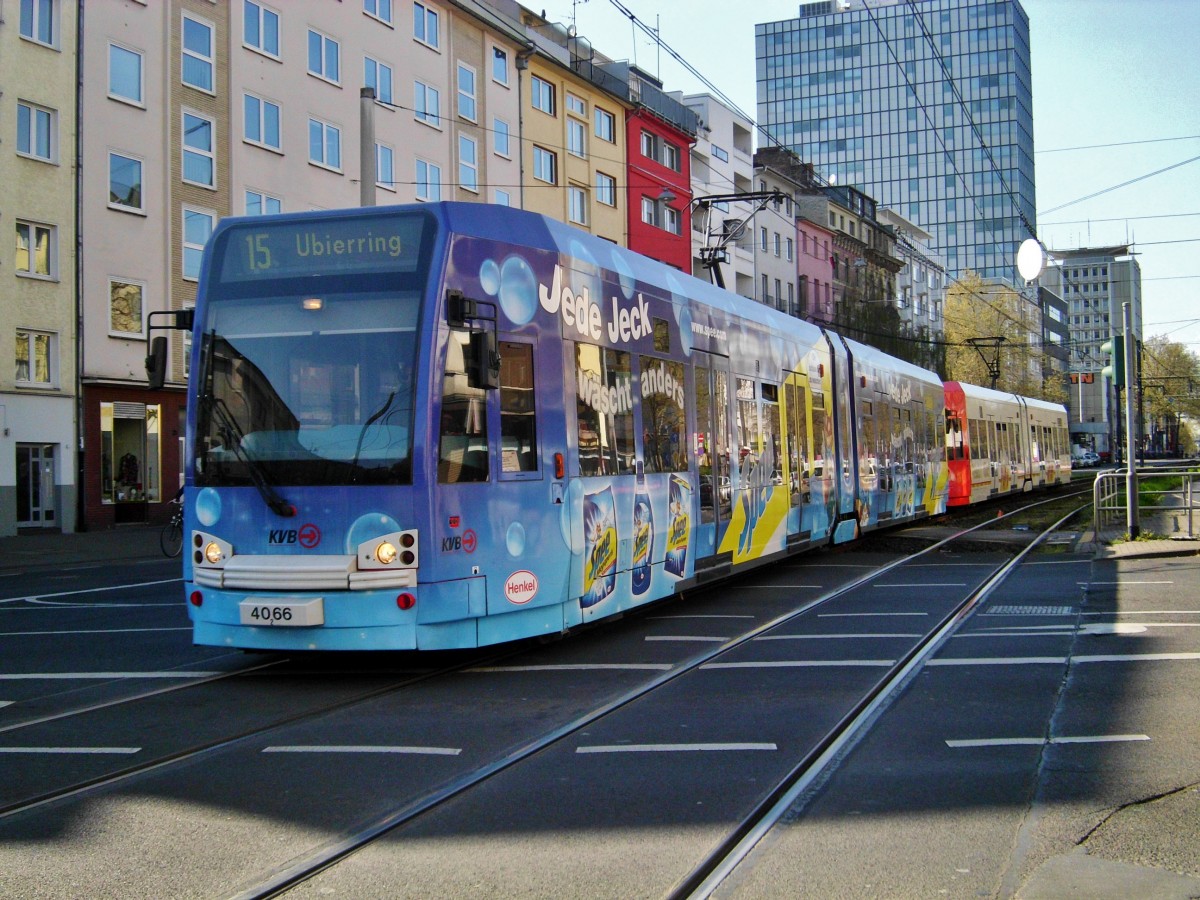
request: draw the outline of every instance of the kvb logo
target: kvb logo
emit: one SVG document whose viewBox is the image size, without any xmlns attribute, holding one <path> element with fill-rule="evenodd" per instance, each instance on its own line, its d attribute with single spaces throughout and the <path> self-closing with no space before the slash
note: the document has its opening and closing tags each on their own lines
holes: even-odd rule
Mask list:
<svg viewBox="0 0 1200 900">
<path fill-rule="evenodd" d="M 321 538 L 321 533 L 318 527 L 309 522 L 298 529 L 270 529 L 268 539 L 268 543 L 272 545 L 289 545 L 298 544 L 306 549 L 312 549 L 319 545 Z"/>
</svg>

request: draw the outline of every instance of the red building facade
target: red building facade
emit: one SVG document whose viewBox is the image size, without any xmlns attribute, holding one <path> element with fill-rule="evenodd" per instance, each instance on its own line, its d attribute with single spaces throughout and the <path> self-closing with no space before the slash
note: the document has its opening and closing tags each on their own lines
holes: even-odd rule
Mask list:
<svg viewBox="0 0 1200 900">
<path fill-rule="evenodd" d="M 627 114 L 627 142 L 629 162 L 627 172 L 629 243 L 631 249 L 686 272 L 691 270 L 691 205 L 690 149 L 695 137 L 644 107 L 636 107 Z"/>
</svg>

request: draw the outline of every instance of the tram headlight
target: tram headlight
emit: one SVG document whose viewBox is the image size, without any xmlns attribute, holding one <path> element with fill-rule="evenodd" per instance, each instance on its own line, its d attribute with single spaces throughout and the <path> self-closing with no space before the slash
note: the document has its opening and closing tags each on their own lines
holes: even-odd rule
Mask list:
<svg viewBox="0 0 1200 900">
<path fill-rule="evenodd" d="M 204 548 L 204 556 L 206 561 L 211 565 L 215 565 L 221 561 L 223 557 L 222 549 L 217 542 L 213 541 L 208 543 Z"/>
<path fill-rule="evenodd" d="M 395 545 L 388 541 L 383 541 L 376 547 L 375 556 L 376 560 L 383 565 L 391 565 L 396 559 L 398 555 L 398 551 Z"/>
<path fill-rule="evenodd" d="M 357 550 L 358 568 L 362 570 L 416 568 L 418 564 L 418 536 L 415 528 L 380 535 L 358 545 Z"/>
</svg>

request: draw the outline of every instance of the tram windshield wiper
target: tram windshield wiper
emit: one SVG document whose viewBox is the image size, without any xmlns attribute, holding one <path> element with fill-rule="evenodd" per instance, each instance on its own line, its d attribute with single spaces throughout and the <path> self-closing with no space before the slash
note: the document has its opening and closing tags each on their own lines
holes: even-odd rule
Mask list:
<svg viewBox="0 0 1200 900">
<path fill-rule="evenodd" d="M 245 466 L 251 481 L 268 507 L 279 516 L 289 518 L 296 514 L 296 508 L 286 501 L 267 480 L 258 461 L 252 457 L 242 445 L 245 435 L 225 403 L 223 399 L 209 395 L 203 403 L 209 413 L 216 419 L 221 430 L 226 444 L 231 446 L 235 455 Z"/>
<path fill-rule="evenodd" d="M 358 479 L 358 465 L 364 439 L 368 430 L 372 424 L 386 414 L 394 401 L 397 391 L 391 391 L 382 406 L 367 419 L 360 430 L 351 467 L 351 481 L 355 483 Z"/>
</svg>

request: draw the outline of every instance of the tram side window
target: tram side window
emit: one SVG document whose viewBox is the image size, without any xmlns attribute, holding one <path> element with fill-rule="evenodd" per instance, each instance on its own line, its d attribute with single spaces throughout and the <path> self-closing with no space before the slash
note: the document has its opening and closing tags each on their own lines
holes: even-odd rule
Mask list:
<svg viewBox="0 0 1200 900">
<path fill-rule="evenodd" d="M 811 473 L 812 477 L 823 477 L 824 469 L 826 446 L 826 421 L 827 417 L 823 393 L 812 391 L 812 398 L 813 417 L 812 421 L 813 453 Z"/>
<path fill-rule="evenodd" d="M 752 379 L 736 378 L 737 416 L 735 424 L 737 430 L 738 456 L 738 465 L 744 479 L 748 477 L 762 450 L 755 383 Z M 748 486 L 743 482 L 742 487 Z"/>
<path fill-rule="evenodd" d="M 533 472 L 538 470 L 536 419 L 532 345 L 514 342 L 500 342 L 500 386 L 499 391 L 501 438 L 501 467 L 503 472 Z"/>
<path fill-rule="evenodd" d="M 684 367 L 681 363 L 640 356 L 640 384 L 644 463 L 644 472 L 649 473 L 680 472 L 688 468 L 686 434 Z"/>
<path fill-rule="evenodd" d="M 791 483 L 791 500 L 793 506 L 798 505 L 802 498 L 802 492 L 807 490 L 809 476 L 807 454 L 807 412 L 804 401 L 805 394 L 804 389 L 790 379 L 785 385 L 785 401 L 788 415 L 787 441 Z"/>
<path fill-rule="evenodd" d="M 439 446 L 438 482 L 448 484 L 488 481 L 489 476 L 489 450 L 487 428 L 486 390 L 470 385 L 465 362 L 470 353 L 468 332 L 451 331 L 448 344 L 446 369 L 444 374 Z"/>
<path fill-rule="evenodd" d="M 630 353 L 582 343 L 575 343 L 577 435 L 580 474 L 584 476 L 630 474 L 634 471 L 635 446 L 632 401 L 633 382 Z"/>
</svg>

